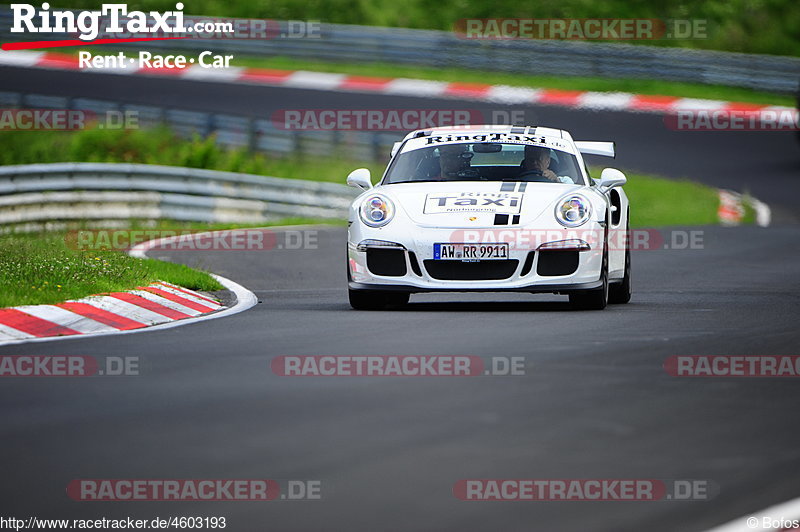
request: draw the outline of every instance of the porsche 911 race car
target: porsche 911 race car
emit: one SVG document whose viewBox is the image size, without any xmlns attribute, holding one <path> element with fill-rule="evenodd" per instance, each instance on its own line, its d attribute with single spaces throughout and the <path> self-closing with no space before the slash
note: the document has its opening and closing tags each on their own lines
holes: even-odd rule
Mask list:
<svg viewBox="0 0 800 532">
<path fill-rule="evenodd" d="M 622 171 L 607 167 L 596 180 L 590 177 L 582 153 L 614 157 L 614 143 L 574 141 L 568 132 L 545 127 L 497 126 L 470 126 L 416 130 L 394 145 L 388 166 L 379 184 L 373 187 L 369 170 L 357 169 L 348 176 L 347 183 L 363 190 L 350 207 L 348 238 L 349 302 L 354 309 L 372 310 L 406 304 L 411 293 L 446 291 L 515 291 L 569 295 L 571 306 L 581 309 L 604 309 L 608 303 L 627 303 L 631 295 L 631 265 L 627 238 L 629 227 L 629 202 L 621 187 L 627 181 Z"/>
</svg>

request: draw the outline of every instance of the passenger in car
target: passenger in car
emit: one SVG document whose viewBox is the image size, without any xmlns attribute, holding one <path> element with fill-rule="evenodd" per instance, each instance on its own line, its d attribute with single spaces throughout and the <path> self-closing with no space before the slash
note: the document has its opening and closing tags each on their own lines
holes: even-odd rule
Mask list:
<svg viewBox="0 0 800 532">
<path fill-rule="evenodd" d="M 521 164 L 522 168 L 521 177 L 527 174 L 530 176 L 540 175 L 549 180 L 554 182 L 565 183 L 575 183 L 569 176 L 558 176 L 554 171 L 550 169 L 551 161 L 551 150 L 545 147 L 530 145 L 526 145 L 524 149 L 524 158 Z"/>
</svg>

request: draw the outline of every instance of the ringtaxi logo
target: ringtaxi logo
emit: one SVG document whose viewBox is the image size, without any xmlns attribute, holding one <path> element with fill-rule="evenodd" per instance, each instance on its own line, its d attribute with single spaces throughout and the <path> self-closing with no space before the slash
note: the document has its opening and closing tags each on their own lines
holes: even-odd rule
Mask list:
<svg viewBox="0 0 800 532">
<path fill-rule="evenodd" d="M 84 10 L 76 12 L 60 9 L 50 9 L 50 3 L 44 2 L 38 11 L 32 4 L 11 4 L 13 23 L 10 30 L 13 33 L 77 33 L 81 41 L 90 41 L 96 39 L 101 32 L 120 34 L 124 32 L 135 33 L 154 34 L 160 32 L 166 34 L 182 33 L 187 31 L 183 12 L 184 4 L 180 2 L 175 5 L 175 10 L 165 12 L 151 11 L 147 13 L 140 11 L 128 11 L 127 4 L 102 4 L 101 10 Z M 101 23 L 101 19 L 105 22 L 105 27 Z"/>
<path fill-rule="evenodd" d="M 165 12 L 129 10 L 126 4 L 103 4 L 99 10 L 79 10 L 51 9 L 50 4 L 45 1 L 38 10 L 31 4 L 11 4 L 13 19 L 11 33 L 39 34 L 44 33 L 62 33 L 78 38 L 74 40 L 50 41 L 46 43 L 48 47 L 63 46 L 75 46 L 100 40 L 104 43 L 175 39 L 251 39 L 256 40 L 277 39 L 318 39 L 322 37 L 320 21 L 303 21 L 293 20 L 280 22 L 267 19 L 232 19 L 208 17 L 188 17 L 183 14 L 184 3 L 176 2 L 174 10 Z M 2 50 L 15 50 L 41 47 L 41 42 L 3 43 Z"/>
</svg>

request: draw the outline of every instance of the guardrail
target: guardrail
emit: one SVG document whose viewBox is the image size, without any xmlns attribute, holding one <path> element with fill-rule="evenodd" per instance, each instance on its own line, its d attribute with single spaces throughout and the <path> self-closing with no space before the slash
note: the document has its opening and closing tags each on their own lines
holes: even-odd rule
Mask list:
<svg viewBox="0 0 800 532">
<path fill-rule="evenodd" d="M 101 114 L 112 111 L 122 114 L 128 111 L 136 112 L 139 127 L 145 128 L 165 124 L 179 137 L 190 138 L 195 134 L 204 137 L 214 133 L 218 145 L 283 156 L 290 155 L 344 158 L 354 160 L 388 161 L 393 143 L 403 138 L 403 133 L 393 133 L 366 131 L 317 131 L 289 130 L 276 127 L 271 120 L 225 114 L 204 112 L 85 98 L 78 98 L 0 91 L 0 108 L 76 109 Z"/>
<path fill-rule="evenodd" d="M 122 46 L 199 52 L 208 49 L 220 52 L 356 63 L 379 62 L 438 67 L 459 67 L 477 70 L 510 72 L 541 75 L 639 78 L 745 87 L 770 91 L 796 93 L 800 84 L 800 58 L 637 45 L 538 40 L 475 40 L 461 38 L 452 32 L 335 24 L 321 24 L 318 36 L 314 38 L 281 38 L 240 40 L 232 39 L 191 39 L 134 43 Z M 0 38 L 12 41 L 54 39 L 64 39 L 67 34 L 10 34 L 12 15 L 10 10 L 3 8 L 0 12 Z M 275 34 L 289 34 L 286 21 L 272 21 L 281 27 Z"/>
<path fill-rule="evenodd" d="M 172 219 L 182 221 L 228 223 L 259 223 L 286 217 L 343 218 L 357 191 L 344 185 L 188 168 L 153 165 L 100 163 L 55 163 L 11 166 L 0 166 L 0 226 L 16 230 L 36 230 L 51 222 Z"/>
</svg>

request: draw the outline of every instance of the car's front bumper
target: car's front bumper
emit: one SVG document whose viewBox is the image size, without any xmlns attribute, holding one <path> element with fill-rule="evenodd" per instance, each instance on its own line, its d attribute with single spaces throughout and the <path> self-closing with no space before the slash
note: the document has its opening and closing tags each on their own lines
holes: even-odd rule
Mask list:
<svg viewBox="0 0 800 532">
<path fill-rule="evenodd" d="M 408 285 L 369 284 L 354 282 L 348 282 L 349 288 L 353 290 L 369 290 L 416 293 L 433 292 L 514 292 L 567 294 L 578 291 L 596 289 L 602 287 L 602 281 L 598 280 L 593 282 L 568 284 L 543 284 L 515 287 L 498 286 L 489 288 L 482 288 L 470 287 L 466 288 L 444 287 L 426 287 L 424 288 Z"/>
<path fill-rule="evenodd" d="M 437 228 L 418 229 L 411 233 L 389 228 L 373 229 L 357 223 L 351 226 L 348 237 L 348 265 L 350 281 L 349 287 L 354 290 L 379 290 L 412 292 L 461 291 L 511 291 L 557 293 L 566 293 L 597 288 L 601 285 L 600 277 L 603 251 L 601 243 L 592 242 L 588 250 L 574 251 L 577 257 L 574 271 L 560 275 L 548 270 L 544 262 L 552 259 L 547 250 L 542 250 L 541 245 L 547 243 L 547 231 L 537 231 L 541 237 L 536 240 L 519 241 L 519 232 L 525 229 L 512 229 L 507 234 L 497 231 L 498 241 L 509 241 L 509 261 L 516 261 L 516 265 L 508 264 L 509 275 L 499 279 L 442 279 L 441 267 L 434 276 L 430 270 L 440 265 L 432 264 L 434 244 L 453 242 L 458 230 Z M 369 239 L 395 243 L 398 260 L 406 263 L 392 275 L 379 275 L 370 267 L 367 258 L 368 250 L 360 249 L 358 244 Z M 558 239 L 563 228 L 553 227 L 554 241 Z M 598 224 L 590 230 L 602 235 L 603 227 Z M 467 266 L 472 270 L 480 270 L 481 264 Z M 458 264 L 452 264 L 452 271 L 458 271 Z M 490 261 L 478 261 L 487 263 L 486 267 L 494 267 Z"/>
</svg>

